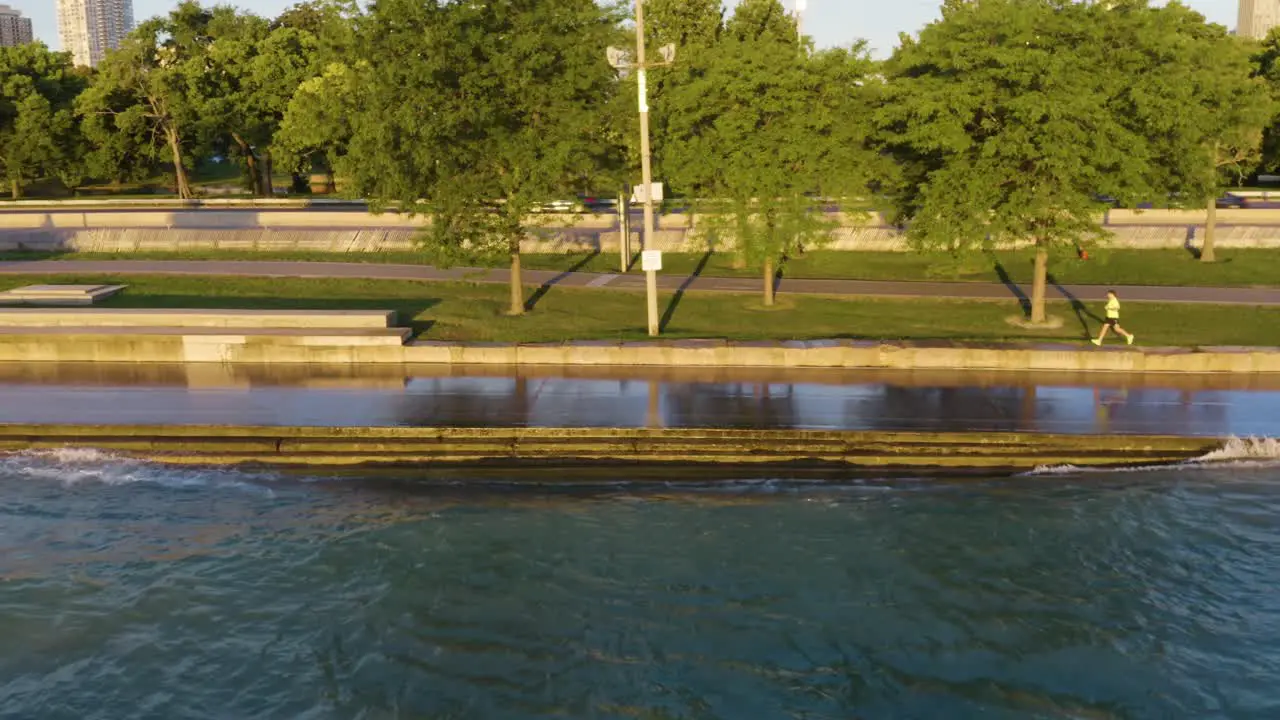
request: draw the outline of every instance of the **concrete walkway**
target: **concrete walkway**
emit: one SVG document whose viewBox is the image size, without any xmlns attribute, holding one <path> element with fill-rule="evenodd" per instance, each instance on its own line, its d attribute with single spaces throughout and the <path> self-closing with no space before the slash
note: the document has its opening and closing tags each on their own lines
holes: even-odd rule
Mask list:
<svg viewBox="0 0 1280 720">
<path fill-rule="evenodd" d="M 324 278 L 505 283 L 509 280 L 508 270 L 458 267 L 447 269 L 416 265 L 263 261 L 134 261 L 130 260 L 76 261 L 41 260 L 0 262 L 0 275 L 184 275 L 257 277 Z M 778 282 L 778 291 L 784 294 L 895 298 L 945 298 L 991 300 L 1023 299 L 1030 295 L 1030 287 L 996 283 L 783 279 Z M 1113 286 L 1125 301 L 1280 306 L 1280 288 L 1240 288 Z M 628 275 L 525 270 L 522 278 L 528 285 L 627 290 L 644 290 L 644 275 L 636 271 Z M 659 288 L 665 291 L 698 291 L 756 293 L 763 289 L 760 278 L 734 278 L 659 274 Z M 1096 302 L 1104 298 L 1106 287 L 1081 285 L 1049 286 L 1049 300 L 1067 299 Z"/>
</svg>

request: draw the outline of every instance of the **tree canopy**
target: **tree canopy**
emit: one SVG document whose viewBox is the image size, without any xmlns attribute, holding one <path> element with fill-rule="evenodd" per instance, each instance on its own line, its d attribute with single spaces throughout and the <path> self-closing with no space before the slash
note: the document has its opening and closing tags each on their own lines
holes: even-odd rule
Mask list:
<svg viewBox="0 0 1280 720">
<path fill-rule="evenodd" d="M 906 40 L 885 67 L 885 92 L 876 114 L 884 147 L 897 161 L 900 174 L 890 190 L 897 216 L 915 246 L 964 253 L 1031 241 L 1038 247 L 1031 321 L 1045 322 L 1044 296 L 1049 252 L 1075 249 L 1103 237 L 1100 197 L 1108 196 L 1124 203 L 1158 200 L 1177 203 L 1191 195 L 1198 204 L 1210 182 L 1208 146 L 1226 134 L 1221 124 L 1224 111 L 1244 113 L 1251 94 L 1224 89 L 1212 80 L 1224 60 L 1201 57 L 1223 51 L 1227 37 L 1184 6 L 1150 7 L 1142 2 L 1085 4 L 1061 0 L 993 0 L 980 3 L 951 2 L 944 7 L 942 19 L 926 28 L 917 41 Z"/>
<path fill-rule="evenodd" d="M 70 54 L 52 52 L 39 43 L 13 47 L 0 47 L 0 166 L 14 198 L 22 197 L 24 185 L 35 179 L 47 176 L 74 178 L 81 174 L 81 143 L 74 116 L 74 101 L 88 83 L 86 77 L 73 69 Z"/>
<path fill-rule="evenodd" d="M 877 64 L 863 46 L 818 50 L 798 33 L 795 17 L 780 0 L 741 0 L 727 17 L 720 0 L 646 0 L 648 57 L 669 43 L 678 49 L 674 64 L 648 68 L 653 154 L 658 179 L 696 208 L 699 226 L 734 246 L 744 263 L 762 269 L 768 303 L 778 262 L 831 239 L 829 205 L 885 204 L 913 247 L 965 255 L 1027 242 L 1039 248 L 1031 319 L 1042 322 L 1049 261 L 1106 238 L 1100 219 L 1108 203 L 1208 207 L 1202 259 L 1214 259 L 1214 204 L 1223 187 L 1254 171 L 1280 169 L 1276 100 L 1280 82 L 1280 32 L 1259 44 L 1232 35 L 1180 3 L 1154 6 L 1143 0 L 1083 3 L 1066 0 L 946 0 L 940 18 Z M 375 0 L 308 0 L 270 19 L 227 6 L 183 0 L 171 13 L 145 21 L 93 72 L 38 44 L 0 50 L 0 168 L 15 198 L 36 180 L 56 178 L 72 189 L 87 178 L 125 182 L 167 167 L 180 197 L 196 194 L 189 174 L 207 158 L 226 156 L 240 163 L 245 187 L 257 196 L 275 193 L 276 167 L 293 173 L 292 191 L 307 191 L 307 174 L 323 172 L 330 188 L 369 200 L 371 207 L 429 216 L 424 243 L 439 260 L 502 254 L 512 264 L 512 313 L 521 313 L 520 241 L 540 231 L 539 210 L 554 202 L 633 181 L 638 173 L 636 73 L 608 67 L 605 48 L 634 43 L 630 2 L 600 3 L 593 0 Z"/>
</svg>

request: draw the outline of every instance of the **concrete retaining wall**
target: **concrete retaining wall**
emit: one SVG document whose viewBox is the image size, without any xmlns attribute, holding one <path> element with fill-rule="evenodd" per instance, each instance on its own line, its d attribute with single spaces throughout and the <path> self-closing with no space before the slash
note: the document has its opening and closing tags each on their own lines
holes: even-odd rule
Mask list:
<svg viewBox="0 0 1280 720">
<path fill-rule="evenodd" d="M 523 365 L 617 367 L 651 366 L 973 370 L 1152 373 L 1280 373 L 1280 348 L 1129 348 L 1099 349 L 1083 345 L 984 346 L 953 344 L 887 344 L 863 341 L 762 342 L 690 341 L 654 342 L 590 342 L 559 344 L 465 344 L 438 342 L 359 344 L 344 340 L 325 341 L 320 331 L 315 338 L 270 337 L 246 335 L 157 335 L 81 332 L 42 333 L 37 329 L 16 329 L 0 336 L 0 362 L 56 362 L 184 363 L 193 362 L 292 364 L 419 364 L 513 366 Z"/>
<path fill-rule="evenodd" d="M 357 211 L 310 211 L 300 210 L 271 211 L 231 210 L 0 212 L 0 250 L 74 251 L 124 253 L 208 250 L 348 252 L 411 251 L 425 220 L 392 214 L 374 215 Z M 1175 248 L 1201 245 L 1203 233 L 1204 212 L 1154 210 L 1139 214 L 1129 211 L 1112 211 L 1108 216 L 1108 228 L 1114 235 L 1111 246 L 1127 248 Z M 546 215 L 539 218 L 543 228 L 523 243 L 525 252 L 616 251 L 620 236 L 612 215 Z M 1280 210 L 1223 210 L 1219 212 L 1218 246 L 1224 248 L 1280 248 Z M 907 249 L 900 232 L 877 218 L 843 218 L 828 248 L 857 251 L 897 251 Z M 656 248 L 668 251 L 699 251 L 725 244 L 699 231 L 696 217 L 685 215 L 662 216 L 654 239 Z M 638 247 L 640 235 L 633 231 L 633 247 Z"/>
<path fill-rule="evenodd" d="M 1214 440 L 1152 436 L 1073 436 L 1013 433 L 1003 434 L 703 429 L 528 428 L 334 428 L 0 425 L 0 452 L 70 447 L 96 448 L 161 462 L 204 465 L 252 463 L 316 466 L 404 466 L 465 464 L 608 465 L 656 464 L 660 465 L 849 466 L 881 469 L 930 467 L 957 470 L 990 469 L 1024 470 L 1043 465 L 1108 465 L 1174 463 L 1198 456 L 1221 445 Z"/>
</svg>

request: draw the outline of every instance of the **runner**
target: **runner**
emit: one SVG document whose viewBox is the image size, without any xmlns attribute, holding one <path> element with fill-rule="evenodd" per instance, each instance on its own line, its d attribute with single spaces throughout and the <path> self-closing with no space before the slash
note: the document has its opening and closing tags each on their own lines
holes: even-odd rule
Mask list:
<svg viewBox="0 0 1280 720">
<path fill-rule="evenodd" d="M 1107 290 L 1108 301 L 1105 307 L 1106 319 L 1097 338 L 1093 339 L 1092 343 L 1097 346 L 1101 345 L 1109 330 L 1114 328 L 1117 333 L 1125 337 L 1127 344 L 1132 344 L 1135 339 L 1134 335 L 1124 330 L 1119 324 L 1121 305 L 1115 290 Z"/>
</svg>

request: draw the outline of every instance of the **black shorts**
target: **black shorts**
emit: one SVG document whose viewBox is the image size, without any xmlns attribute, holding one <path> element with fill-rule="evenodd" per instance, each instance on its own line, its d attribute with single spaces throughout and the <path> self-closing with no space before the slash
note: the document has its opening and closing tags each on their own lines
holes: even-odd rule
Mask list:
<svg viewBox="0 0 1280 720">
<path fill-rule="evenodd" d="M 1106 318 L 1104 322 L 1105 326 L 1113 328 L 1117 326 L 1120 318 Z"/>
</svg>

